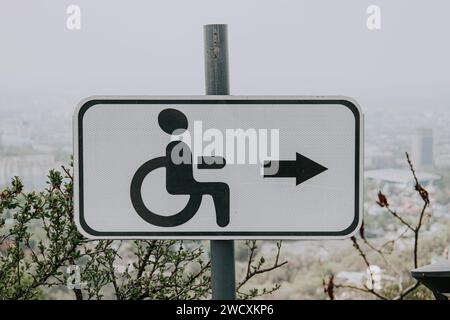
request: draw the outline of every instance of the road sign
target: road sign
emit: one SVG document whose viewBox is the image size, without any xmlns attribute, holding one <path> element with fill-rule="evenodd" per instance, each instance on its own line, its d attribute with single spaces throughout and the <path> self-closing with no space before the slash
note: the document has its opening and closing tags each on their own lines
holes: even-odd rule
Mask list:
<svg viewBox="0 0 450 320">
<path fill-rule="evenodd" d="M 351 235 L 360 227 L 361 219 L 363 117 L 357 103 L 346 97 L 279 97 L 217 96 L 151 97 L 92 97 L 81 102 L 74 115 L 75 216 L 78 229 L 88 238 L 219 239 L 283 239 L 343 238 Z"/>
</svg>

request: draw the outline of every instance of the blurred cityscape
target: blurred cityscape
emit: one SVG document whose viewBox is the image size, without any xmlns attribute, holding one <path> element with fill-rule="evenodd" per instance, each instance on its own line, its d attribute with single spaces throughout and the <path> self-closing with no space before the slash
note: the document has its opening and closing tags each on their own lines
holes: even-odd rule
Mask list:
<svg viewBox="0 0 450 320">
<path fill-rule="evenodd" d="M 364 153 L 365 175 L 367 179 L 380 182 L 388 188 L 392 185 L 404 185 L 410 183 L 411 176 L 406 164 L 404 153 L 409 153 L 421 179 L 433 185 L 442 178 L 441 172 L 450 167 L 450 110 L 446 104 L 423 107 L 396 106 L 395 108 L 378 105 L 374 108 L 363 108 L 365 115 L 365 138 Z M 62 96 L 59 100 L 53 97 L 44 107 L 41 102 L 21 98 L 22 106 L 17 106 L 13 96 L 9 99 L 2 97 L 0 103 L 0 186 L 7 184 L 14 175 L 23 177 L 27 189 L 38 189 L 45 186 L 45 175 L 49 168 L 57 168 L 62 164 L 68 164 L 72 150 L 72 116 L 75 106 L 69 107 L 66 99 Z"/>
<path fill-rule="evenodd" d="M 71 118 L 73 110 L 59 107 L 61 102 L 56 99 L 43 106 L 42 104 L 32 100 L 22 100 L 24 105 L 17 105 L 16 100 L 3 97 L 0 103 L 0 186 L 4 186 L 9 183 L 12 177 L 17 176 L 22 177 L 26 190 L 37 190 L 45 187 L 46 178 L 49 169 L 58 168 L 64 164 L 68 166 L 72 152 L 72 131 Z"/>
<path fill-rule="evenodd" d="M 365 131 L 364 160 L 365 164 L 364 209 L 367 236 L 378 243 L 399 237 L 399 225 L 376 202 L 377 193 L 380 189 L 389 199 L 392 206 L 407 217 L 417 215 L 422 205 L 414 190 L 414 181 L 405 158 L 405 151 L 410 154 L 420 182 L 429 191 L 432 205 L 427 211 L 428 221 L 423 233 L 424 243 L 422 264 L 449 258 L 450 235 L 450 108 L 446 103 L 421 106 L 399 105 L 395 107 L 378 105 L 363 109 L 365 116 Z M 43 107 L 41 102 L 20 100 L 27 106 L 16 106 L 13 98 L 1 97 L 0 105 L 0 187 L 7 185 L 15 175 L 21 177 L 27 190 L 45 189 L 48 170 L 69 164 L 72 151 L 72 116 L 74 108 L 67 106 L 67 100 L 54 98 Z M 256 285 L 268 285 L 279 282 L 283 286 L 271 297 L 280 298 L 324 298 L 321 281 L 324 275 L 329 272 L 335 273 L 337 281 L 362 286 L 367 280 L 367 271 L 348 241 L 330 241 L 296 242 L 284 242 L 283 249 L 284 258 L 289 261 L 289 267 L 268 276 Z M 374 264 L 372 272 L 380 277 L 379 287 L 395 281 L 393 275 Z M 407 257 L 398 262 L 402 266 L 403 274 L 408 277 L 407 271 L 412 267 Z M 261 247 L 262 252 L 273 250 L 273 243 L 265 242 Z M 360 297 L 344 292 L 339 298 Z M 438 234 L 441 242 L 437 245 L 434 241 Z M 237 258 L 241 255 L 238 243 Z"/>
</svg>

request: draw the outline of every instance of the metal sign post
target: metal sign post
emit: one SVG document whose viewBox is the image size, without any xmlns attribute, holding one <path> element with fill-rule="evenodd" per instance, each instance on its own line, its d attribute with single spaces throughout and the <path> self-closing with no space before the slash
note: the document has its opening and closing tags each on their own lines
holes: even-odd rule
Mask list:
<svg viewBox="0 0 450 320">
<path fill-rule="evenodd" d="M 223 24 L 204 25 L 204 45 L 205 67 L 205 89 L 207 95 L 229 95 L 229 73 L 228 58 L 227 35 L 227 25 Z M 213 300 L 235 300 L 235 265 L 234 244 L 234 240 L 210 240 L 211 264 L 212 292 Z"/>
</svg>

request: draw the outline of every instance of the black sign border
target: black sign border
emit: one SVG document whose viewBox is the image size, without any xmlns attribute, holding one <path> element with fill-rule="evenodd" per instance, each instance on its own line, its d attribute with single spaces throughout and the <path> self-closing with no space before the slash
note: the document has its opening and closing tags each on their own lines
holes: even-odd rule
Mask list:
<svg viewBox="0 0 450 320">
<path fill-rule="evenodd" d="M 119 239 L 122 237 L 150 237 L 155 238 L 160 236 L 163 239 L 172 236 L 179 238 L 183 236 L 192 237 L 198 236 L 202 238 L 207 236 L 216 237 L 222 237 L 231 236 L 235 239 L 240 236 L 245 237 L 274 237 L 278 236 L 285 237 L 341 237 L 349 235 L 356 230 L 359 224 L 360 210 L 360 143 L 361 117 L 359 109 L 353 102 L 344 98 L 336 98 L 328 99 L 324 98 L 286 99 L 279 99 L 273 98 L 267 99 L 261 98 L 235 99 L 213 98 L 209 97 L 204 99 L 172 99 L 168 98 L 160 99 L 142 98 L 144 99 L 128 98 L 103 98 L 88 100 L 79 108 L 78 115 L 78 160 L 79 190 L 79 223 L 83 230 L 90 235 L 99 238 L 103 237 L 108 238 L 115 237 Z M 351 111 L 355 118 L 355 205 L 354 210 L 355 214 L 354 219 L 346 229 L 339 231 L 267 231 L 219 231 L 207 232 L 203 231 L 197 232 L 183 231 L 141 232 L 119 232 L 115 231 L 111 232 L 97 231 L 88 226 L 84 218 L 83 167 L 83 118 L 88 109 L 98 104 L 207 104 L 227 105 L 238 104 L 337 104 L 345 106 Z"/>
</svg>

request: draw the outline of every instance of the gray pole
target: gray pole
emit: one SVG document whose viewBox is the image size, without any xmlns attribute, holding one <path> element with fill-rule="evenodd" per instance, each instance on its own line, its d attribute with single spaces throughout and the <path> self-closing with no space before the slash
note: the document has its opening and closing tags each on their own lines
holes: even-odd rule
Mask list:
<svg viewBox="0 0 450 320">
<path fill-rule="evenodd" d="M 229 85 L 228 49 L 227 42 L 227 25 L 223 24 L 204 25 L 204 41 L 205 63 L 205 89 L 207 95 L 230 95 Z"/>
<path fill-rule="evenodd" d="M 204 42 L 205 64 L 205 87 L 207 95 L 229 95 L 229 78 L 228 57 L 227 34 L 227 25 L 223 24 L 204 25 Z M 212 295 L 213 300 L 235 300 L 235 271 L 234 240 L 212 240 L 210 245 L 211 257 Z"/>
</svg>

